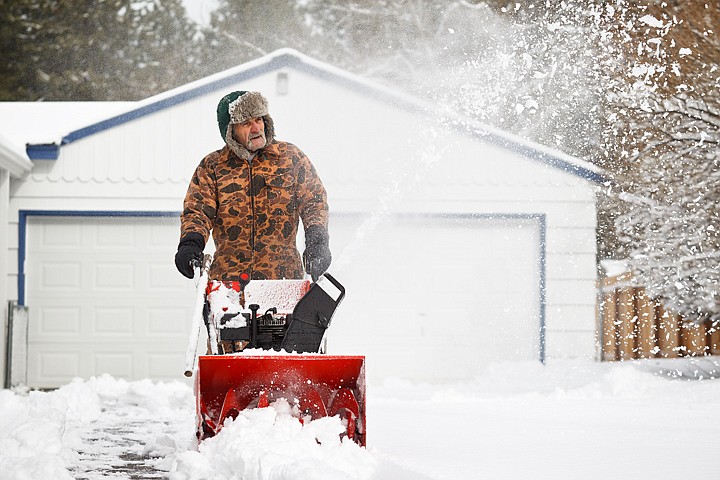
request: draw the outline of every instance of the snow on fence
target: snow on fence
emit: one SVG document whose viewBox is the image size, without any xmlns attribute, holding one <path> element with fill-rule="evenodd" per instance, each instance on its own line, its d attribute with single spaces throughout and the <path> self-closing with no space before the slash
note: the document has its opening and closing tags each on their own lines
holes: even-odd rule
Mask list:
<svg viewBox="0 0 720 480">
<path fill-rule="evenodd" d="M 720 323 L 685 321 L 680 316 L 668 310 L 656 299 L 649 297 L 644 287 L 636 285 L 630 272 L 608 277 L 602 279 L 600 309 L 600 343 L 602 347 L 601 357 L 603 361 L 618 361 L 645 358 L 673 358 L 693 356 L 720 355 Z"/>
</svg>

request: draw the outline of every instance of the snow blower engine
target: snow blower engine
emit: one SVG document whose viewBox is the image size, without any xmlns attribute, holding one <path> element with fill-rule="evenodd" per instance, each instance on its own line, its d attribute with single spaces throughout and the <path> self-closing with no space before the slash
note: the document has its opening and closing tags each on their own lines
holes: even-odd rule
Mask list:
<svg viewBox="0 0 720 480">
<path fill-rule="evenodd" d="M 322 343 L 324 334 L 337 307 L 345 295 L 345 288 L 329 274 L 322 275 L 314 285 L 308 280 L 255 280 L 251 282 L 249 275 L 244 273 L 237 282 L 212 282 L 207 286 L 204 316 L 211 343 L 216 336 L 219 354 L 237 353 L 247 348 L 303 353 L 323 353 Z"/>
</svg>

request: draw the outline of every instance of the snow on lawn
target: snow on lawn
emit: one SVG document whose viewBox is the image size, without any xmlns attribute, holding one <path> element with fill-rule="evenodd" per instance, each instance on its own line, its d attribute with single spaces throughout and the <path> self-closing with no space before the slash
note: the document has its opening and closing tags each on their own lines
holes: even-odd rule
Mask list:
<svg viewBox="0 0 720 480">
<path fill-rule="evenodd" d="M 504 363 L 491 365 L 465 384 L 425 384 L 394 380 L 373 386 L 369 372 L 367 450 L 339 438 L 341 425 L 337 418 L 320 419 L 304 426 L 287 414 L 281 403 L 272 408 L 245 411 L 215 437 L 194 446 L 194 400 L 191 388 L 183 383 L 128 382 L 104 376 L 84 381 L 78 379 L 52 392 L 0 390 L 0 478 L 9 479 L 130 478 L 130 474 L 110 470 L 118 457 L 137 458 L 171 480 L 391 479 L 395 480 L 504 478 L 567 479 L 650 478 L 655 480 L 681 478 L 713 478 L 717 471 L 708 453 L 720 449 L 720 416 L 716 415 L 720 392 L 720 380 L 688 380 L 673 374 L 676 368 L 692 369 L 688 360 L 638 362 L 613 364 L 579 360 L 562 360 L 543 365 L 531 363 Z M 112 432 L 123 432 L 124 443 L 111 443 Z"/>
</svg>

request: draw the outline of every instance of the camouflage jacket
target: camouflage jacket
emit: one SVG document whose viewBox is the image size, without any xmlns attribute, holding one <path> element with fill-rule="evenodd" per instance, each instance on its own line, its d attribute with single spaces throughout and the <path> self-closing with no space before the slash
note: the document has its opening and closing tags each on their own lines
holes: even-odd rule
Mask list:
<svg viewBox="0 0 720 480">
<path fill-rule="evenodd" d="M 201 162 L 194 173 L 187 192 L 181 217 L 181 238 L 192 231 L 201 234 L 207 243 L 211 231 L 216 250 L 209 275 L 211 280 L 237 280 L 241 272 L 248 272 L 253 279 L 298 279 L 303 277 L 302 263 L 296 245 L 297 229 L 301 218 L 305 229 L 315 224 L 327 229 L 328 219 L 327 193 L 308 157 L 297 146 L 284 142 L 274 141 L 260 150 L 251 163 L 241 159 L 227 147 L 209 154 Z"/>
</svg>

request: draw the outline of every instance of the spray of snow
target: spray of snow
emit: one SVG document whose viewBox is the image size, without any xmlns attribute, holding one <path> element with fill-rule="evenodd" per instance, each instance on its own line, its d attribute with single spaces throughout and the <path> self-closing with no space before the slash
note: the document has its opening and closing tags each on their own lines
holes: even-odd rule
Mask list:
<svg viewBox="0 0 720 480">
<path fill-rule="evenodd" d="M 387 167 L 384 176 L 387 180 L 378 199 L 377 205 L 358 228 L 351 242 L 346 246 L 333 263 L 333 271 L 342 273 L 345 269 L 351 266 L 360 258 L 368 240 L 385 224 L 389 221 L 395 209 L 410 191 L 417 186 L 420 181 L 427 176 L 438 163 L 447 147 L 439 140 L 450 125 L 451 119 L 445 118 L 439 118 L 435 127 L 424 129 L 425 141 L 420 145 L 408 140 L 407 150 L 408 154 L 399 159 L 386 159 Z"/>
</svg>

